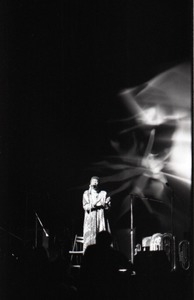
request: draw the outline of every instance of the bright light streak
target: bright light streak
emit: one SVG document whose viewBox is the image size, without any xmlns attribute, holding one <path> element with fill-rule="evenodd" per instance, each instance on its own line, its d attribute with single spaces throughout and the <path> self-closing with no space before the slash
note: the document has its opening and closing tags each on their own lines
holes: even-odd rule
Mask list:
<svg viewBox="0 0 194 300">
<path fill-rule="evenodd" d="M 173 137 L 173 145 L 171 150 L 170 163 L 174 168 L 175 173 L 181 177 L 184 177 L 190 180 L 191 176 L 191 138 L 190 121 L 186 122 L 181 122 L 181 126 L 179 126 L 175 133 Z"/>
<path fill-rule="evenodd" d="M 191 180 L 183 178 L 184 177 L 177 176 L 170 173 L 164 172 L 162 173 L 168 177 L 170 177 L 180 181 L 181 182 L 183 182 L 189 185 L 191 184 Z"/>
</svg>

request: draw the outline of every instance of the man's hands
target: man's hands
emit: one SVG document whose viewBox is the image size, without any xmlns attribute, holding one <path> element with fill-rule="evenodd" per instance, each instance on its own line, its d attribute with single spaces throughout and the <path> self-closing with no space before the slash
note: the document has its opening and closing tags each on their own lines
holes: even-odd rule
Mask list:
<svg viewBox="0 0 194 300">
<path fill-rule="evenodd" d="M 111 197 L 107 197 L 105 201 L 105 203 L 104 207 L 107 211 L 111 206 Z"/>
<path fill-rule="evenodd" d="M 96 202 L 92 208 L 92 209 L 96 209 L 100 208 L 109 209 L 111 206 L 111 197 L 107 197 L 104 201 L 100 201 L 102 200 Z"/>
</svg>

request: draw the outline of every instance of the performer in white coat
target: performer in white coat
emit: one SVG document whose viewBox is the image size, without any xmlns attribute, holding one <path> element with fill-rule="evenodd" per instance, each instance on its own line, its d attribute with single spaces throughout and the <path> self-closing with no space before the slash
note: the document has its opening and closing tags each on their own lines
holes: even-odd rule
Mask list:
<svg viewBox="0 0 194 300">
<path fill-rule="evenodd" d="M 110 197 L 107 197 L 107 192 L 105 191 L 100 191 L 99 188 L 99 177 L 95 176 L 93 176 L 90 181 L 89 189 L 83 192 L 83 208 L 85 211 L 83 229 L 83 235 L 84 241 L 83 248 L 84 252 L 88 245 L 91 245 L 96 243 L 96 236 L 98 232 L 106 230 L 110 232 L 110 228 L 108 220 L 104 211 L 110 209 Z"/>
</svg>

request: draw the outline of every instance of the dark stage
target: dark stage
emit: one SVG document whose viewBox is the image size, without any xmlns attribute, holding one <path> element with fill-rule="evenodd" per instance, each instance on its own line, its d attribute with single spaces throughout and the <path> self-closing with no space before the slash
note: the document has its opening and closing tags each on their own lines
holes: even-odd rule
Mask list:
<svg viewBox="0 0 194 300">
<path fill-rule="evenodd" d="M 192 5 L 188 0 L 140 1 L 54 1 L 5 1 L 0 3 L 0 59 L 0 200 L 0 258 L 4 268 L 9 269 L 9 258 L 19 260 L 27 252 L 40 246 L 53 247 L 60 244 L 65 253 L 71 249 L 75 234 L 82 235 L 84 211 L 82 205 L 82 194 L 88 187 L 90 177 L 94 175 L 101 177 L 101 187 L 111 196 L 110 225 L 116 248 L 131 260 L 131 217 L 133 212 L 134 245 L 141 244 L 143 238 L 158 233 L 170 233 L 175 237 L 177 254 L 179 243 L 184 240 L 188 241 L 192 251 L 193 240 L 192 167 Z M 177 257 L 177 274 L 173 278 L 173 287 L 180 280 L 185 288 L 183 294 L 176 295 L 176 299 L 185 299 L 191 297 L 192 261 L 189 270 L 182 270 Z M 9 272 L 2 274 L 2 281 L 9 290 Z M 131 211 L 130 194 L 136 195 Z M 49 234 L 49 239 L 41 238 L 45 229 Z M 134 299 L 142 299 L 142 294 L 138 297 L 134 289 Z M 43 226 L 43 230 L 39 221 L 36 229 L 37 214 Z M 8 300 L 5 291 L 2 299 Z"/>
</svg>

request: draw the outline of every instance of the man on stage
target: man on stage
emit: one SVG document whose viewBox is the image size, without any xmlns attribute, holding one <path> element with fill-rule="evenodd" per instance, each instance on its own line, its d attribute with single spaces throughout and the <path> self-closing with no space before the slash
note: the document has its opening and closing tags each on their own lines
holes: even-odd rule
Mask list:
<svg viewBox="0 0 194 300">
<path fill-rule="evenodd" d="M 84 240 L 83 249 L 84 252 L 88 245 L 91 245 L 96 243 L 96 236 L 98 232 L 103 231 L 105 230 L 110 232 L 110 227 L 108 221 L 106 217 L 105 210 L 108 210 L 110 207 L 110 197 L 107 197 L 107 192 L 105 191 L 100 191 L 99 188 L 99 177 L 95 176 L 93 176 L 90 181 L 89 189 L 83 192 L 83 208 L 85 211 L 83 229 L 83 236 Z"/>
</svg>

